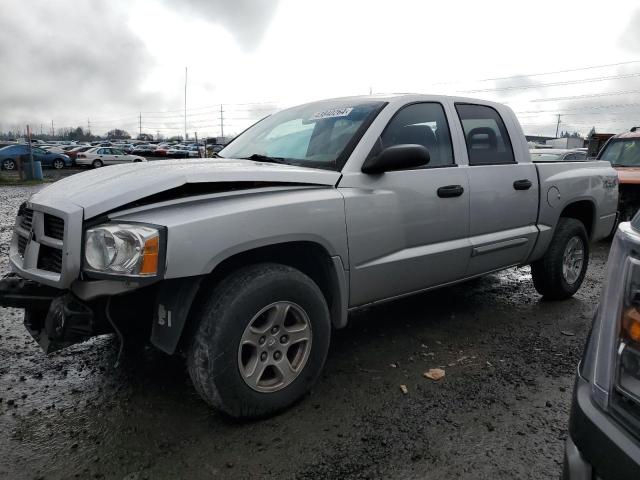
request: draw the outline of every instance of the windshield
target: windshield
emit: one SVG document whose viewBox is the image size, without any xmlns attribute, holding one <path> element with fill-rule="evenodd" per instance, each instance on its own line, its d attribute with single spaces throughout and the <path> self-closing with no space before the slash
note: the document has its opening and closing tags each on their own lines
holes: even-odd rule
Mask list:
<svg viewBox="0 0 640 480">
<path fill-rule="evenodd" d="M 598 159 L 608 161 L 615 166 L 640 167 L 640 138 L 634 139 L 623 139 L 610 141 L 601 153 Z"/>
<path fill-rule="evenodd" d="M 317 168 L 339 170 L 346 160 L 345 156 L 350 153 L 348 146 L 366 122 L 374 117 L 384 103 L 373 101 L 360 103 L 346 100 L 312 103 L 284 110 L 266 118 L 249 128 L 218 154 L 222 158 L 250 158 L 263 161 L 276 158 L 281 163 Z"/>
<path fill-rule="evenodd" d="M 531 155 L 532 161 L 536 162 L 557 161 L 561 160 L 563 154 L 553 153 L 531 153 Z"/>
</svg>

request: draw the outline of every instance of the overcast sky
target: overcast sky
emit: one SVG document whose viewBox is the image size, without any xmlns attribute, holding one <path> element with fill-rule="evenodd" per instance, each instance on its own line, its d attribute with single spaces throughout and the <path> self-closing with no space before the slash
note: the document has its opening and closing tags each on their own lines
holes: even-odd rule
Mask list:
<svg viewBox="0 0 640 480">
<path fill-rule="evenodd" d="M 188 66 L 188 132 L 214 136 L 220 133 L 219 104 L 224 104 L 224 133 L 234 133 L 273 109 L 315 99 L 357 94 L 401 92 L 440 93 L 480 97 L 506 102 L 517 111 L 527 133 L 554 135 L 557 113 L 562 113 L 560 129 L 587 133 L 593 125 L 599 132 L 617 132 L 640 124 L 640 5 L 637 0 L 504 2 L 478 1 L 216 0 L 0 0 L 0 130 L 30 122 L 35 130 L 65 127 L 91 124 L 94 134 L 118 127 L 136 135 L 141 111 L 144 133 L 182 134 L 185 70 Z M 601 65 L 610 66 L 567 71 Z"/>
</svg>

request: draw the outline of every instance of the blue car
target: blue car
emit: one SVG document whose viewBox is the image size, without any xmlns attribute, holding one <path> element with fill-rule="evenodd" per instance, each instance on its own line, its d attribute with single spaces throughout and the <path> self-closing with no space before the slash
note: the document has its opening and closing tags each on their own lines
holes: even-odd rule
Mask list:
<svg viewBox="0 0 640 480">
<path fill-rule="evenodd" d="M 24 161 L 28 161 L 28 146 L 23 144 L 16 144 L 0 148 L 0 169 L 11 171 L 17 169 L 18 161 L 20 158 Z M 64 154 L 52 153 L 36 147 L 32 147 L 33 157 L 35 161 L 40 161 L 43 167 L 52 167 L 56 169 L 60 169 L 73 165 L 70 157 Z"/>
</svg>

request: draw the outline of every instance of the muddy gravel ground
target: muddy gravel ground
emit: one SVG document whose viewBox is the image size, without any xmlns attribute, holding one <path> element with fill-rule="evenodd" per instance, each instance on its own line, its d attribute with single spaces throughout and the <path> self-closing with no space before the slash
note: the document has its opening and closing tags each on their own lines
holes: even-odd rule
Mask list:
<svg viewBox="0 0 640 480">
<path fill-rule="evenodd" d="M 513 269 L 464 284 L 354 313 L 348 328 L 335 332 L 324 373 L 313 392 L 293 408 L 271 419 L 249 423 L 231 421 L 205 405 L 193 390 L 181 356 L 169 357 L 150 348 L 127 354 L 119 367 L 114 366 L 119 342 L 109 335 L 46 357 L 22 327 L 22 310 L 0 309 L 0 478 L 22 479 L 93 478 L 137 479 L 288 478 L 511 479 L 515 478 L 556 479 L 560 474 L 573 379 L 598 298 L 609 244 L 593 245 L 588 276 L 576 298 L 562 302 L 543 302 L 533 289 L 528 268 Z M 0 187 L 0 272 L 7 269 L 6 255 L 14 216 L 20 203 L 38 188 Z M 447 377 L 437 382 L 422 377 L 424 370 L 443 367 Z M 403 394 L 399 385 L 405 385 L 409 393 Z"/>
</svg>

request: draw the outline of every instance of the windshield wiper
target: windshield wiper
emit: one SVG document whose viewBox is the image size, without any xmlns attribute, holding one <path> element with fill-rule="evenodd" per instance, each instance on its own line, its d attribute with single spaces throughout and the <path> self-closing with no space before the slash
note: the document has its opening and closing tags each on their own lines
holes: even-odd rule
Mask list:
<svg viewBox="0 0 640 480">
<path fill-rule="evenodd" d="M 269 163 L 284 164 L 288 164 L 283 157 L 273 157 L 265 155 L 255 153 L 247 157 L 241 157 L 241 159 Z"/>
</svg>

